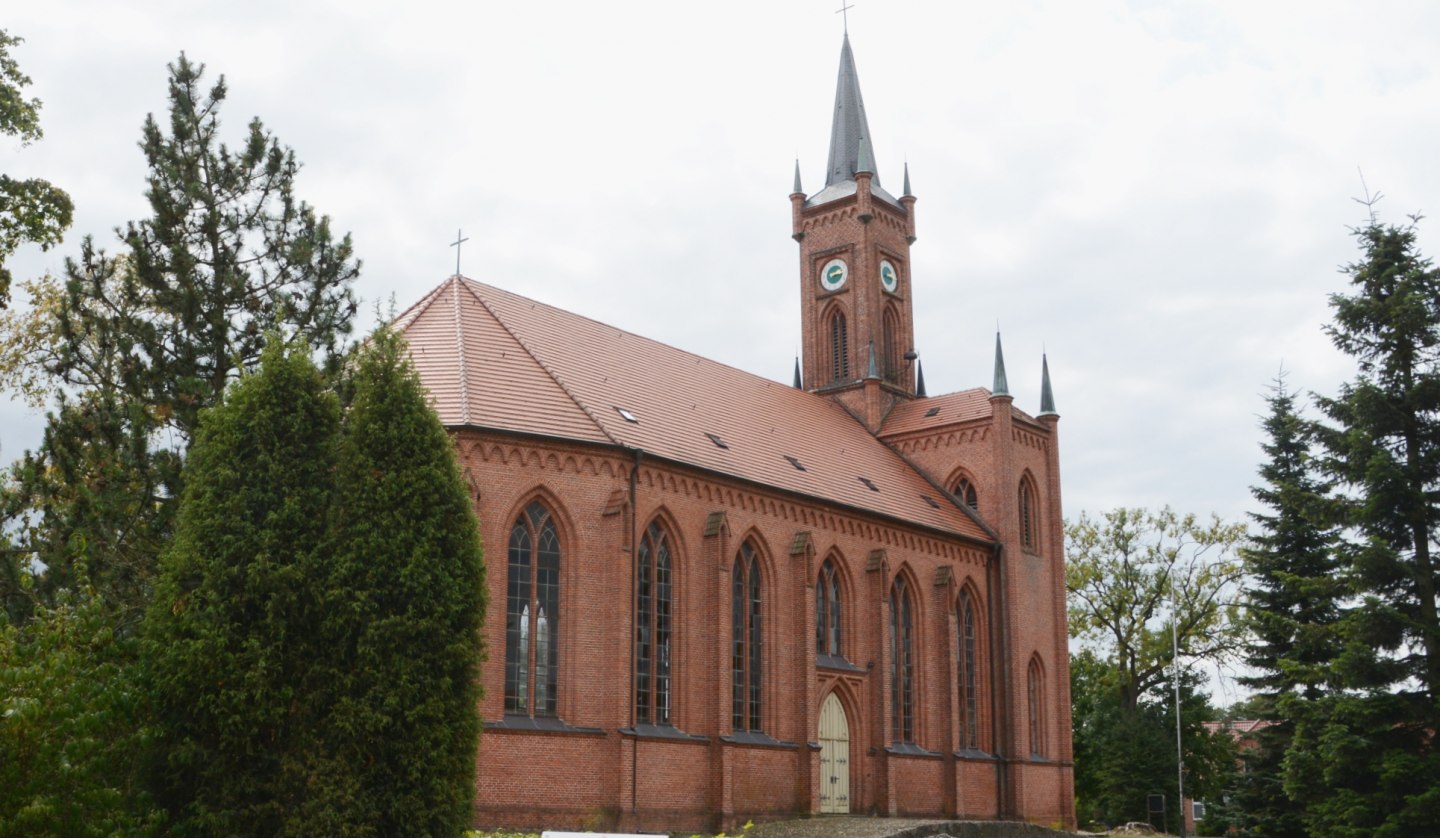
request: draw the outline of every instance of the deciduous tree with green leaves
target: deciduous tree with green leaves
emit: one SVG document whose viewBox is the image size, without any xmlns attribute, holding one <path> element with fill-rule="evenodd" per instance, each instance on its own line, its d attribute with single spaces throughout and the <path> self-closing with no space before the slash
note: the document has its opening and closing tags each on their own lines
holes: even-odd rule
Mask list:
<svg viewBox="0 0 1440 838">
<path fill-rule="evenodd" d="M 1225 661 L 1237 652 L 1242 638 L 1235 599 L 1241 568 L 1236 552 L 1244 537 L 1244 525 L 1227 523 L 1214 516 L 1206 522 L 1191 514 L 1180 515 L 1167 507 L 1156 512 L 1123 508 L 1108 511 L 1098 520 L 1084 515 L 1066 526 L 1066 570 L 1070 635 L 1092 645 L 1116 666 L 1116 686 L 1124 710 L 1135 710 L 1140 696 L 1164 681 L 1172 661 L 1172 620 L 1182 661 Z"/>
<path fill-rule="evenodd" d="M 72 220 L 73 204 L 67 194 L 44 179 L 34 178 L 19 180 L 0 173 L 0 309 L 7 308 L 12 277 L 3 262 L 22 244 L 28 242 L 37 244 L 46 249 L 59 243 Z M 34 97 L 27 99 L 24 90 L 32 80 L 21 71 L 10 50 L 24 40 L 0 28 L 0 135 L 18 137 L 22 145 L 28 145 L 44 136 L 39 121 L 40 100 Z"/>
</svg>

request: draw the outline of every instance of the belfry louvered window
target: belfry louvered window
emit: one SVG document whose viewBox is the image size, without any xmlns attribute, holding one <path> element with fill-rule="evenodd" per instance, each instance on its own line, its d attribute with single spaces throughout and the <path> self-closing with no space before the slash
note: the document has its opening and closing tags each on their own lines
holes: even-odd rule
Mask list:
<svg viewBox="0 0 1440 838">
<path fill-rule="evenodd" d="M 886 381 L 893 383 L 898 383 L 902 370 L 901 363 L 904 351 L 900 345 L 900 330 L 898 322 L 898 315 L 893 307 L 887 306 L 884 310 L 882 331 L 883 374 Z"/>
<path fill-rule="evenodd" d="M 637 603 L 635 673 L 636 717 L 637 723 L 671 724 L 672 563 L 669 541 L 663 528 L 656 522 L 649 526 L 641 540 L 637 560 Z"/>
<path fill-rule="evenodd" d="M 843 312 L 836 309 L 830 320 L 830 330 L 832 383 L 841 383 L 850 380 L 851 375 L 849 365 L 848 336 L 847 322 Z"/>
<path fill-rule="evenodd" d="M 732 726 L 737 731 L 761 731 L 763 657 L 763 638 L 760 565 L 757 551 L 747 542 L 742 545 L 732 569 Z"/>
<path fill-rule="evenodd" d="M 532 716 L 556 716 L 558 674 L 560 545 L 554 522 L 548 510 L 538 501 L 527 506 L 513 526 L 509 541 L 508 560 L 505 677 L 505 713 Z"/>
<path fill-rule="evenodd" d="M 904 577 L 897 577 L 892 587 L 890 596 L 891 708 L 892 740 L 897 743 L 914 743 L 915 701 L 915 660 L 912 600 Z"/>
</svg>

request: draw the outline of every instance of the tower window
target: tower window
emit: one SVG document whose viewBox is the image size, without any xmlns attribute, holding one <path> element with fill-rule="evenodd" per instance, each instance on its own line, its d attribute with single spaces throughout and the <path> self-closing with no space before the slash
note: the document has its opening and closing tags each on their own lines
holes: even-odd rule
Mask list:
<svg viewBox="0 0 1440 838">
<path fill-rule="evenodd" d="M 848 335 L 847 323 L 843 313 L 837 310 L 833 315 L 830 322 L 830 328 L 832 371 L 832 383 L 840 383 L 849 381 L 851 376 L 849 364 Z"/>
<path fill-rule="evenodd" d="M 1044 700 L 1044 675 L 1038 656 L 1031 660 L 1028 672 L 1027 696 L 1030 750 L 1032 756 L 1043 757 L 1045 753 L 1045 718 L 1043 710 Z"/>
<path fill-rule="evenodd" d="M 898 383 L 902 371 L 901 366 L 903 351 L 900 347 L 899 342 L 900 330 L 896 313 L 893 307 L 887 306 L 884 312 L 882 328 L 882 349 L 885 380 L 891 383 Z"/>
<path fill-rule="evenodd" d="M 953 492 L 960 501 L 973 510 L 978 511 L 978 497 L 976 489 L 973 483 L 967 477 L 961 477 L 957 482 Z"/>
<path fill-rule="evenodd" d="M 1033 482 L 1027 476 L 1022 478 L 1018 489 L 1017 500 L 1017 507 L 1019 522 L 1021 547 L 1028 551 L 1038 552 L 1039 543 L 1038 536 L 1037 506 Z"/>
</svg>

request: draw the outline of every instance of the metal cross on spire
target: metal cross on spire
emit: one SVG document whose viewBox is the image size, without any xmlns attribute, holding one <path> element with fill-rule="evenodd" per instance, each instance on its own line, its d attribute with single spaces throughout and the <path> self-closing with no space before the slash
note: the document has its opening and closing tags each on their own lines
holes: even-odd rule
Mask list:
<svg viewBox="0 0 1440 838">
<path fill-rule="evenodd" d="M 457 249 L 456 258 L 456 268 L 455 273 L 458 277 L 461 273 L 461 244 L 469 240 L 468 237 L 463 237 L 461 231 L 457 228 L 457 240 L 449 244 Z"/>
<path fill-rule="evenodd" d="M 849 9 L 854 8 L 853 4 L 849 4 L 847 5 L 842 5 L 841 9 L 837 10 L 836 13 L 842 14 L 842 20 L 844 27 L 844 33 L 848 36 L 848 15 L 847 13 Z"/>
</svg>

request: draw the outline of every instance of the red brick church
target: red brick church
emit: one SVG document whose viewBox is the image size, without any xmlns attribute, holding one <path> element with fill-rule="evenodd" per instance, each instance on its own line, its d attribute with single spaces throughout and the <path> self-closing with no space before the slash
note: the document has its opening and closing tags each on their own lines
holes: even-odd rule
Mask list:
<svg viewBox="0 0 1440 838">
<path fill-rule="evenodd" d="M 993 385 L 928 397 L 913 350 L 913 304 L 926 282 L 909 271 L 915 223 L 908 173 L 898 199 L 881 186 L 848 37 L 842 48 L 826 185 L 807 197 L 795 172 L 792 236 L 799 244 L 803 353 L 793 385 L 770 381 L 457 274 L 398 318 L 439 415 L 454 437 L 487 545 L 489 611 L 476 808 L 477 824 L 689 829 L 808 814 L 875 813 L 1074 824 L 1057 414 L 1045 368 L 1041 404 L 1033 416 L 1012 404 L 997 335 Z"/>
</svg>

